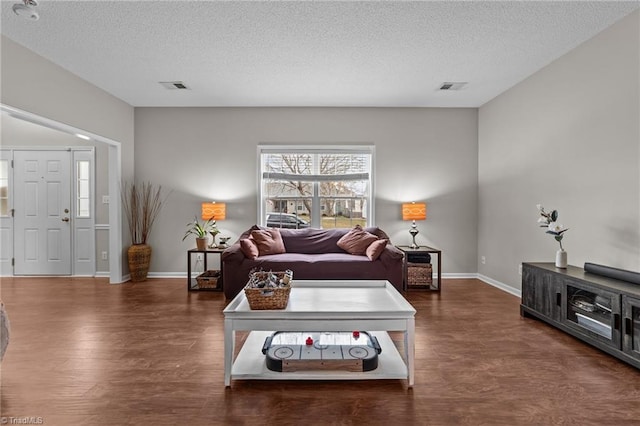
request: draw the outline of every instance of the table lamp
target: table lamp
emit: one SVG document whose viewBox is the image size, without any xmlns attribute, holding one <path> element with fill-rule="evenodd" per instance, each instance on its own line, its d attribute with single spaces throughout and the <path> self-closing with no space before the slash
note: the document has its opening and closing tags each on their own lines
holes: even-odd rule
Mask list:
<svg viewBox="0 0 640 426">
<path fill-rule="evenodd" d="M 415 237 L 419 232 L 416 225 L 416 220 L 426 220 L 426 203 L 417 203 L 414 202 L 410 203 L 402 203 L 402 214 L 403 220 L 412 220 L 412 226 L 409 232 L 412 237 L 412 244 L 409 246 L 413 249 L 419 248 L 415 240 Z"/>
<path fill-rule="evenodd" d="M 201 216 L 202 220 L 209 220 L 213 221 L 213 229 L 208 232 L 214 237 L 209 248 L 215 248 L 216 246 L 215 239 L 216 235 L 220 232 L 215 225 L 217 220 L 222 220 L 226 219 L 226 203 L 208 202 L 203 202 L 201 206 Z M 226 239 L 223 244 L 226 248 Z M 218 248 L 224 248 L 223 246 Z"/>
<path fill-rule="evenodd" d="M 202 220 L 222 220 L 226 219 L 226 203 L 208 202 L 203 202 L 201 208 L 201 216 Z"/>
</svg>

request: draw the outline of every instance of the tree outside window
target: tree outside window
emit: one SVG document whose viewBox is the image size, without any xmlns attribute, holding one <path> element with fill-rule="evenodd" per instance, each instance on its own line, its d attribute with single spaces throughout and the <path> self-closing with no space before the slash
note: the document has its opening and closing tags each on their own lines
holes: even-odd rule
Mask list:
<svg viewBox="0 0 640 426">
<path fill-rule="evenodd" d="M 261 189 L 260 200 L 263 217 L 270 213 L 279 213 L 279 218 L 298 218 L 310 223 L 314 227 L 328 228 L 351 227 L 357 224 L 364 226 L 370 225 L 372 207 L 371 203 L 372 147 L 359 147 L 355 148 L 331 149 L 323 152 L 322 148 L 308 149 L 266 149 L 261 152 Z M 273 226 L 271 218 L 269 226 Z"/>
</svg>

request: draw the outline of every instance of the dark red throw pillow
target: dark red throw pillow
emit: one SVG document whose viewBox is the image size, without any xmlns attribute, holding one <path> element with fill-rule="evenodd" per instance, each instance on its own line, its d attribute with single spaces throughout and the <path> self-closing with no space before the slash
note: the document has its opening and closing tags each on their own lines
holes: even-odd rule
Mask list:
<svg viewBox="0 0 640 426">
<path fill-rule="evenodd" d="M 370 233 L 363 230 L 360 225 L 359 224 L 338 240 L 337 246 L 351 254 L 358 255 L 365 255 L 366 251 L 370 244 L 379 239 L 378 237 Z"/>
<path fill-rule="evenodd" d="M 272 228 L 267 229 L 251 230 L 251 236 L 258 248 L 260 256 L 285 253 L 286 251 L 282 237 L 278 229 Z"/>
<path fill-rule="evenodd" d="M 259 256 L 259 249 L 252 237 L 248 238 L 244 238 L 240 240 L 240 246 L 241 250 L 246 257 L 253 260 Z"/>
<path fill-rule="evenodd" d="M 384 250 L 388 242 L 386 239 L 378 239 L 370 244 L 367 248 L 365 253 L 368 258 L 373 261 L 377 260 Z"/>
</svg>

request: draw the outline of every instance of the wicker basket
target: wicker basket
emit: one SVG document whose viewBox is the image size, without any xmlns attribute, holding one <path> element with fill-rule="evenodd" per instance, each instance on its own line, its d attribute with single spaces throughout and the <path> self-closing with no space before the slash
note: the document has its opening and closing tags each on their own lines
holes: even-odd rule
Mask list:
<svg viewBox="0 0 640 426">
<path fill-rule="evenodd" d="M 263 288 L 245 288 L 245 294 L 248 301 L 249 305 L 252 310 L 260 310 L 283 309 L 287 307 L 291 286 L 287 286 L 285 287 L 261 289 Z"/>
<path fill-rule="evenodd" d="M 432 273 L 432 265 L 429 263 L 407 263 L 407 284 L 410 286 L 431 286 L 433 282 Z"/>
<path fill-rule="evenodd" d="M 196 277 L 197 284 L 199 289 L 206 288 L 218 288 L 218 282 L 221 277 L 220 271 L 216 270 L 208 270 L 201 274 Z"/>
<path fill-rule="evenodd" d="M 251 309 L 256 310 L 286 309 L 291 289 L 290 285 L 272 288 L 256 288 L 252 287 L 248 284 L 244 289 L 245 295 Z M 283 278 L 285 274 L 284 272 L 273 272 L 279 279 Z M 252 275 L 258 274 L 259 277 L 262 273 L 265 275 L 269 273 L 260 271 L 261 272 L 254 272 Z"/>
</svg>

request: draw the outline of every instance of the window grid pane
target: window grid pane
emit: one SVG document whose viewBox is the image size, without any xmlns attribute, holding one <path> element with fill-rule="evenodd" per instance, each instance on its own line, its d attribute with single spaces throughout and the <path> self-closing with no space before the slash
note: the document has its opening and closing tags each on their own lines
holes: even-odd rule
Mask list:
<svg viewBox="0 0 640 426">
<path fill-rule="evenodd" d="M 9 179 L 8 173 L 9 169 L 8 164 L 8 160 L 0 160 L 0 216 L 7 217 L 9 216 L 9 188 L 8 184 L 9 182 L 8 177 Z"/>
<path fill-rule="evenodd" d="M 77 187 L 76 202 L 76 218 L 89 218 L 91 213 L 90 210 L 90 167 L 89 161 L 83 160 L 79 160 L 76 167 L 77 173 Z"/>
</svg>

